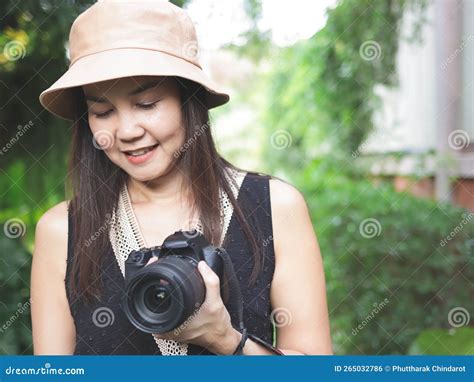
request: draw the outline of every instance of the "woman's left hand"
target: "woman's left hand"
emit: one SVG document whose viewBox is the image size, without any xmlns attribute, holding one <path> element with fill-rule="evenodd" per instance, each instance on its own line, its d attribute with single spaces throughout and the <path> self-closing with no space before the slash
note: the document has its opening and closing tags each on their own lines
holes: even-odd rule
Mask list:
<svg viewBox="0 0 474 382">
<path fill-rule="evenodd" d="M 220 293 L 220 282 L 219 278 L 213 270 L 207 265 L 205 261 L 198 262 L 198 269 L 201 274 L 204 281 L 206 290 L 205 299 L 202 305 L 196 310 L 179 326 L 172 331 L 154 335 L 159 338 L 191 343 L 203 347 L 216 354 L 231 354 L 239 344 L 241 334 L 232 326 L 230 315 L 223 302 Z M 154 261 L 152 259 L 147 265 Z"/>
</svg>

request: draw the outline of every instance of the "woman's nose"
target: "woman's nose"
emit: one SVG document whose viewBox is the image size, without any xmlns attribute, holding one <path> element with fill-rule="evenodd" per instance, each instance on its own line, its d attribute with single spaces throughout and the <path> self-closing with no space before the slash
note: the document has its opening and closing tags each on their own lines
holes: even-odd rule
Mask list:
<svg viewBox="0 0 474 382">
<path fill-rule="evenodd" d="M 129 112 L 124 112 L 119 115 L 118 122 L 117 133 L 117 138 L 125 141 L 134 140 L 144 135 L 145 131 L 138 119 L 134 117 L 133 113 Z"/>
</svg>

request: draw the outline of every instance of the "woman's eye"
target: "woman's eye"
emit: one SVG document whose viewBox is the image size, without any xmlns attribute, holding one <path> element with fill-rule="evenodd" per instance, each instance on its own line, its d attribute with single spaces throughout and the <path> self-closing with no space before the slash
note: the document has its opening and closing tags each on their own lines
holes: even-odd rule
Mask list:
<svg viewBox="0 0 474 382">
<path fill-rule="evenodd" d="M 144 104 L 138 104 L 136 105 L 140 107 L 140 108 L 148 110 L 149 109 L 153 109 L 159 101 L 157 101 L 155 102 Z"/>
<path fill-rule="evenodd" d="M 112 111 L 113 110 L 109 110 L 109 111 L 102 113 L 95 113 L 95 116 L 98 118 L 104 118 L 108 116 Z"/>
<path fill-rule="evenodd" d="M 146 110 L 153 109 L 159 101 L 155 101 L 155 102 L 144 104 L 137 104 L 137 106 L 141 108 Z M 95 113 L 93 114 L 97 117 L 95 118 L 105 118 L 114 110 L 109 110 L 103 113 Z"/>
</svg>

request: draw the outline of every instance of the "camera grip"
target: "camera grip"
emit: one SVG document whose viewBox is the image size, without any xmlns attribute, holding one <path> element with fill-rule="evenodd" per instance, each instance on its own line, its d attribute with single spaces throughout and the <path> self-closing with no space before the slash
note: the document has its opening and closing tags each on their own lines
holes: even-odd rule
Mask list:
<svg viewBox="0 0 474 382">
<path fill-rule="evenodd" d="M 225 282 L 224 271 L 224 266 L 222 258 L 218 254 L 215 247 L 209 246 L 203 249 L 203 255 L 204 259 L 209 267 L 218 275 L 220 282 L 220 291 L 221 297 L 225 305 L 228 303 L 229 297 L 229 292 L 227 283 Z"/>
</svg>

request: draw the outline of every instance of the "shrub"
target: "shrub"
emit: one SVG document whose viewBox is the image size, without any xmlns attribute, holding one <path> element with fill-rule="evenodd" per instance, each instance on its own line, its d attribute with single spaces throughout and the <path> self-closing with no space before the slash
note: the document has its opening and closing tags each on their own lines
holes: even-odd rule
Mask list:
<svg viewBox="0 0 474 382">
<path fill-rule="evenodd" d="M 444 329 L 429 329 L 422 332 L 416 339 L 410 347 L 409 352 L 410 355 L 454 355 L 458 354 L 469 355 L 474 355 L 474 328 L 462 327 L 461 328 L 448 330 Z"/>
<path fill-rule="evenodd" d="M 297 182 L 305 195 L 309 206 L 325 263 L 329 307 L 335 353 L 346 354 L 405 354 L 417 335 L 424 329 L 435 327 L 449 329 L 448 314 L 455 307 L 471 308 L 474 295 L 471 282 L 474 278 L 474 270 L 470 262 L 474 253 L 474 214 L 448 204 L 440 204 L 435 201 L 417 198 L 405 193 L 397 193 L 392 186 L 385 184 L 376 186 L 367 180 L 332 171 L 323 171 L 316 161 L 307 167 Z"/>
<path fill-rule="evenodd" d="M 3 228 L 0 237 L 0 287 L 1 291 L 0 310 L 0 354 L 32 354 L 31 319 L 30 314 L 29 287 L 31 260 L 31 255 L 23 247 L 19 238 L 9 238 L 3 235 Z"/>
</svg>

